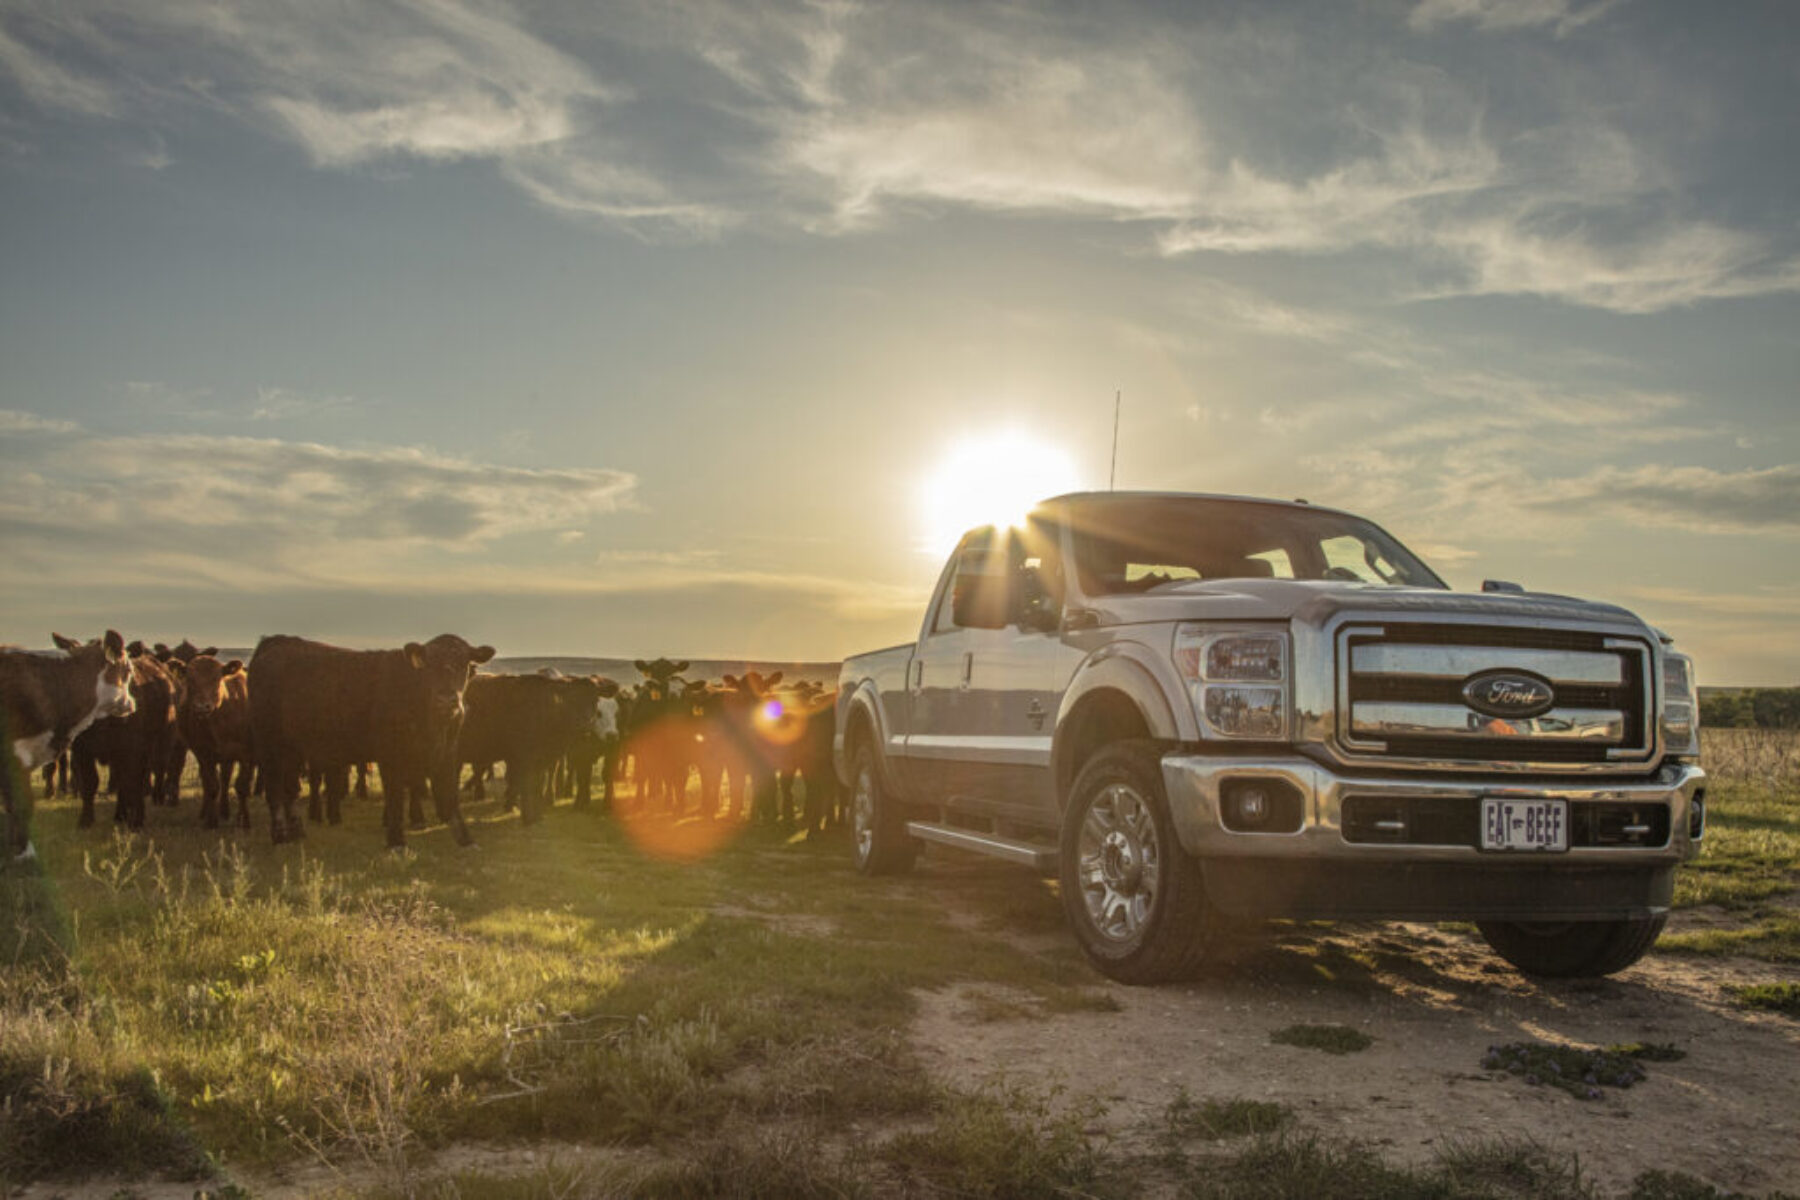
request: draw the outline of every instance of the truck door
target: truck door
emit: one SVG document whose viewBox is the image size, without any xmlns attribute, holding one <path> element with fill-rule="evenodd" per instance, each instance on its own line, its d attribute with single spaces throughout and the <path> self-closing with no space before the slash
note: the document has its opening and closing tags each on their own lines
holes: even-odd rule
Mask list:
<svg viewBox="0 0 1800 1200">
<path fill-rule="evenodd" d="M 957 805 L 999 819 L 1038 825 L 1055 822 L 1057 816 L 1050 763 L 1055 721 L 1063 692 L 1084 654 L 1063 644 L 1059 631 L 1062 593 L 1059 551 L 1053 532 L 1033 523 L 1005 538 L 988 560 L 988 566 L 1002 573 L 1008 594 L 1000 627 L 991 627 L 992 615 L 965 630 L 969 684 L 962 697 L 958 723 L 963 736 L 943 763 L 942 789 L 956 798 Z"/>
<path fill-rule="evenodd" d="M 966 536 L 946 568 L 926 618 L 907 681 L 912 719 L 906 743 L 906 776 L 910 790 L 922 801 L 937 802 L 942 796 L 945 760 L 956 753 L 961 727 L 961 710 L 971 668 L 969 630 L 955 623 L 953 611 L 954 584 L 965 557 L 985 554 L 991 532 L 977 531 Z"/>
</svg>

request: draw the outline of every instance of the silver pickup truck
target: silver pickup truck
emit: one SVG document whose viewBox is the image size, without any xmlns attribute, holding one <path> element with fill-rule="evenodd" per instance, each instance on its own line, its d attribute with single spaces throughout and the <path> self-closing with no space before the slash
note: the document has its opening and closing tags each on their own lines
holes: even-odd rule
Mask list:
<svg viewBox="0 0 1800 1200">
<path fill-rule="evenodd" d="M 991 854 L 1054 873 L 1078 942 L 1101 972 L 1132 983 L 1188 974 L 1233 929 L 1261 917 L 1473 920 L 1493 950 L 1523 971 L 1548 976 L 1599 976 L 1622 970 L 1647 952 L 1665 923 L 1676 865 L 1696 852 L 1705 822 L 1692 665 L 1629 611 L 1492 582 L 1460 595 L 1382 528 L 1348 513 L 1307 504 L 1187 494 L 1090 493 L 1046 500 L 1018 528 L 977 528 L 963 537 L 937 584 L 915 643 L 849 658 L 842 666 L 835 730 L 835 767 L 851 796 L 856 864 L 867 874 L 907 871 L 926 841 Z"/>
</svg>

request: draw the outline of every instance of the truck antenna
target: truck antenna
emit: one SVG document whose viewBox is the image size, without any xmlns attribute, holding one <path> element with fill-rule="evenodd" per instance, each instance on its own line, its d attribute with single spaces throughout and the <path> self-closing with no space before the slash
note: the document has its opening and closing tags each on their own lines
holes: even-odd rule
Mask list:
<svg viewBox="0 0 1800 1200">
<path fill-rule="evenodd" d="M 1115 490 L 1116 481 L 1116 469 L 1120 407 L 1123 393 L 1119 390 L 1115 390 L 1115 420 L 1113 434 L 1111 468 L 1109 475 L 1109 491 Z"/>
</svg>

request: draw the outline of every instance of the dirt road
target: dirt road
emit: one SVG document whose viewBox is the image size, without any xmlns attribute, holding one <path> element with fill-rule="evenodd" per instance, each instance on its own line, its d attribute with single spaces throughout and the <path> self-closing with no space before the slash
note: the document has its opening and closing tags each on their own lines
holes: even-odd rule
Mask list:
<svg viewBox="0 0 1800 1200">
<path fill-rule="evenodd" d="M 1583 1171 L 1606 1195 L 1621 1194 L 1644 1169 L 1681 1170 L 1730 1191 L 1800 1190 L 1800 1021 L 1738 1008 L 1729 986 L 1800 979 L 1800 969 L 1751 961 L 1654 955 L 1611 980 L 1567 983 L 1529 981 L 1489 954 L 1474 931 L 1405 924 L 1279 927 L 1273 940 L 1227 968 L 1182 985 L 1136 988 L 1095 981 L 1119 1005 L 1116 1012 L 1045 1013 L 1028 997 L 974 984 L 924 996 L 914 1038 L 932 1068 L 944 1081 L 972 1087 L 997 1076 L 1102 1099 L 1108 1126 L 1125 1141 L 1144 1140 L 1182 1089 L 1194 1100 L 1269 1099 L 1290 1106 L 1304 1127 L 1373 1145 L 1392 1161 L 1421 1162 L 1446 1140 L 1501 1135 L 1531 1138 L 1551 1149 L 1579 1155 Z M 1607 1087 L 1596 1101 L 1481 1067 L 1489 1045 L 1532 1041 L 1591 1047 L 1634 1042 L 1674 1044 L 1685 1058 L 1647 1064 L 1648 1079 L 1627 1090 Z M 1342 1056 L 1270 1042 L 1270 1032 L 1297 1024 L 1352 1026 L 1375 1039 L 1367 1050 Z M 1056 934 L 1037 932 L 1034 949 L 1055 945 Z"/>
</svg>

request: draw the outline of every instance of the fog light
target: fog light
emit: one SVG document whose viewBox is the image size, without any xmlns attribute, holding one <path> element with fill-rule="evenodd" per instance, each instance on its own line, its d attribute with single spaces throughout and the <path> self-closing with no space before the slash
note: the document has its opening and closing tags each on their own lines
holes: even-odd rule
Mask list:
<svg viewBox="0 0 1800 1200">
<path fill-rule="evenodd" d="M 1252 827 L 1261 826 L 1269 817 L 1270 801 L 1266 790 L 1259 786 L 1247 786 L 1238 791 L 1235 798 L 1236 817 L 1243 825 Z"/>
<path fill-rule="evenodd" d="M 1305 800 L 1299 788 L 1289 781 L 1277 778 L 1240 777 L 1226 780 L 1221 785 L 1220 818 L 1225 828 L 1238 832 L 1264 834 L 1295 833 L 1303 827 L 1305 812 Z"/>
<path fill-rule="evenodd" d="M 1698 841 L 1703 838 L 1705 830 L 1705 794 L 1702 790 L 1695 793 L 1690 803 L 1688 827 L 1688 833 L 1691 840 Z"/>
</svg>

